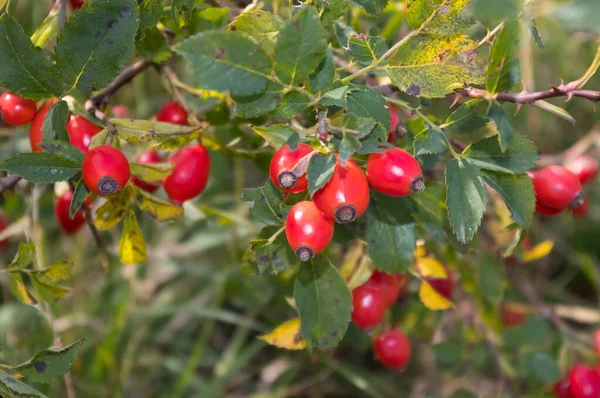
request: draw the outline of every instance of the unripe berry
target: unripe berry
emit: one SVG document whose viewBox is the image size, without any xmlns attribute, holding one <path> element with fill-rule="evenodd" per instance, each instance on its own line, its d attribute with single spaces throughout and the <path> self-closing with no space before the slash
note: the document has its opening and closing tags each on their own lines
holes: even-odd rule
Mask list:
<svg viewBox="0 0 600 398">
<path fill-rule="evenodd" d="M 447 274 L 447 278 L 436 278 L 428 277 L 424 278 L 432 287 L 436 291 L 441 295 L 450 300 L 452 296 L 453 289 L 454 283 L 451 271 L 445 264 L 444 267 Z"/>
<path fill-rule="evenodd" d="M 589 201 L 587 196 L 586 195 L 584 202 L 579 206 L 572 210 L 573 215 L 577 216 L 578 217 L 583 217 L 587 215 L 589 211 Z"/>
<path fill-rule="evenodd" d="M 568 373 L 567 375 L 557 382 L 554 386 L 553 391 L 555 396 L 559 398 L 572 398 L 570 391 L 570 376 Z"/>
<path fill-rule="evenodd" d="M 352 320 L 357 327 L 361 329 L 371 329 L 378 325 L 382 320 L 387 309 L 386 298 L 382 291 L 372 286 L 363 285 L 356 288 L 352 291 L 353 304 L 353 308 L 351 316 Z"/>
<path fill-rule="evenodd" d="M 141 153 L 136 160 L 137 163 L 144 164 L 161 163 L 162 159 L 161 158 L 156 151 L 149 150 Z M 131 180 L 134 185 L 143 190 L 150 193 L 154 193 L 161 185 L 156 183 L 151 183 L 141 180 L 133 175 Z"/>
<path fill-rule="evenodd" d="M 159 111 L 157 114 L 157 119 L 159 122 L 163 122 L 181 125 L 188 125 L 188 116 L 186 111 L 174 101 L 167 101 Z"/>
<path fill-rule="evenodd" d="M 584 365 L 575 365 L 571 371 L 570 376 L 570 391 L 573 398 L 596 398 L 600 397 L 600 374 L 594 369 L 592 369 Z"/>
<path fill-rule="evenodd" d="M 69 214 L 70 206 L 73 194 L 71 191 L 66 191 L 58 197 L 54 208 L 55 214 L 63 232 L 69 234 L 75 233 L 85 222 L 83 213 L 81 209 L 77 211 L 73 219 L 71 219 Z M 88 197 L 85 202 L 89 205 L 92 200 Z"/>
<path fill-rule="evenodd" d="M 399 132 L 399 119 L 396 113 L 396 110 L 392 104 L 388 104 L 391 120 L 391 127 L 388 136 L 388 142 L 392 143 L 401 138 Z"/>
<path fill-rule="evenodd" d="M 56 104 L 59 100 L 56 98 L 52 98 L 45 101 L 40 107 L 30 125 L 29 130 L 29 137 L 31 148 L 33 152 L 40 152 L 44 150 L 37 144 L 43 140 L 42 126 L 46 115 L 52 106 Z"/>
<path fill-rule="evenodd" d="M 515 308 L 504 303 L 501 308 L 501 320 L 502 324 L 506 327 L 511 327 L 520 325 L 525 323 L 527 317 L 525 313 L 521 310 Z"/>
<path fill-rule="evenodd" d="M 372 188 L 388 196 L 405 196 L 415 192 L 422 191 L 425 187 L 421 167 L 415 158 L 408 152 L 399 148 L 393 148 L 382 153 L 372 153 L 368 159 L 367 168 L 367 175 L 368 181 Z"/>
<path fill-rule="evenodd" d="M 85 156 L 82 166 L 83 181 L 89 190 L 101 196 L 108 196 L 120 192 L 130 178 L 130 169 L 128 161 L 124 154 L 119 150 L 111 146 L 103 145 L 90 150 Z"/>
<path fill-rule="evenodd" d="M 296 175 L 293 170 L 300 160 L 312 152 L 313 150 L 308 144 L 300 143 L 294 152 L 286 145 L 278 149 L 273 156 L 270 163 L 269 173 L 272 181 L 279 189 L 287 193 L 298 193 L 306 190 L 308 184 L 306 174 Z"/>
<path fill-rule="evenodd" d="M 409 361 L 411 356 L 411 347 L 410 342 L 405 334 L 399 330 L 393 329 L 382 333 L 376 338 L 374 345 L 376 354 L 379 361 L 387 367 L 392 369 L 401 370 L 405 368 Z"/>
<path fill-rule="evenodd" d="M 568 162 L 565 166 L 568 170 L 575 174 L 582 184 L 586 184 L 594 181 L 598 174 L 598 161 L 593 157 L 585 155 L 582 155 Z"/>
<path fill-rule="evenodd" d="M 572 209 L 581 205 L 585 198 L 580 181 L 576 176 L 564 167 L 556 165 L 552 165 L 544 168 L 534 173 L 532 179 L 536 195 L 536 201 L 546 208 L 562 210 L 569 208 Z"/>
<path fill-rule="evenodd" d="M 70 139 L 70 143 L 84 153 L 88 153 L 90 144 L 92 137 L 104 129 L 96 125 L 87 119 L 81 116 L 73 116 L 66 126 Z"/>
<path fill-rule="evenodd" d="M 312 202 L 307 201 L 303 201 L 294 205 L 290 210 L 286 219 L 285 231 L 288 242 L 293 251 L 299 256 L 302 261 L 307 261 L 325 249 L 331 241 L 333 236 L 334 228 L 333 222 L 326 217 Z"/>
<path fill-rule="evenodd" d="M 172 172 L 163 182 L 164 189 L 172 202 L 179 204 L 198 195 L 203 191 L 207 184 L 210 172 L 210 157 L 208 152 L 204 146 L 200 144 L 194 146 L 183 148 L 168 160 L 175 164 Z"/>
<path fill-rule="evenodd" d="M 350 158 L 343 167 L 338 160 L 333 174 L 329 182 L 315 193 L 313 197 L 313 201 L 318 208 L 328 217 L 339 223 L 346 223 L 351 222 L 362 215 L 368 207 L 370 194 L 368 181 L 362 169 Z"/>
<path fill-rule="evenodd" d="M 9 224 L 9 222 L 2 216 L 0 216 L 0 232 L 2 232 Z M 0 241 L 0 248 L 2 248 L 8 245 L 9 241 L 8 238 Z"/>
<path fill-rule="evenodd" d="M 398 299 L 401 291 L 401 287 L 399 279 L 395 275 L 391 275 L 384 272 L 375 270 L 365 285 L 378 289 L 382 291 L 386 300 L 386 304 L 388 307 L 393 305 Z"/>
<path fill-rule="evenodd" d="M 34 119 L 36 112 L 36 102 L 32 100 L 23 98 L 18 95 L 8 92 L 4 92 L 0 98 L 0 110 L 2 113 L 3 120 L 9 125 L 16 126 L 22 125 L 28 123 Z"/>
</svg>

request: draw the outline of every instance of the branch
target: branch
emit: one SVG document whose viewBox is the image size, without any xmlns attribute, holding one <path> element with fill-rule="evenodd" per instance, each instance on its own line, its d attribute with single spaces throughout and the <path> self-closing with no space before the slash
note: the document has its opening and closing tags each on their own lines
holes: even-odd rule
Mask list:
<svg viewBox="0 0 600 398">
<path fill-rule="evenodd" d="M 95 107 L 99 108 L 107 103 L 110 96 L 117 92 L 120 88 L 131 81 L 136 76 L 152 64 L 150 61 L 144 59 L 136 62 L 132 65 L 126 68 L 105 88 L 92 96 L 90 99 Z"/>
<path fill-rule="evenodd" d="M 545 91 L 531 92 L 523 91 L 519 93 L 498 93 L 494 94 L 482 89 L 468 87 L 458 90 L 459 93 L 468 97 L 473 98 L 482 99 L 490 101 L 511 102 L 519 105 L 526 104 L 531 104 L 537 101 L 558 97 L 567 97 L 567 101 L 574 97 L 586 98 L 594 103 L 600 101 L 600 91 L 576 89 L 569 83 L 563 84 L 557 87 L 553 87 Z"/>
</svg>

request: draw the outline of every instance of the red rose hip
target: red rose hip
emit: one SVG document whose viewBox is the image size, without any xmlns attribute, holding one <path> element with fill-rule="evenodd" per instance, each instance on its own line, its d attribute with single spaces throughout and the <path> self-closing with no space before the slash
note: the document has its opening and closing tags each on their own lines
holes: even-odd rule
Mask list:
<svg viewBox="0 0 600 398">
<path fill-rule="evenodd" d="M 570 391 L 570 378 L 568 374 L 567 375 L 557 382 L 554 386 L 553 391 L 555 396 L 559 398 L 570 398 L 572 397 Z"/>
<path fill-rule="evenodd" d="M 582 184 L 586 184 L 592 182 L 597 177 L 598 173 L 598 161 L 593 157 L 585 155 L 582 155 L 568 162 L 565 166 L 568 170 L 575 174 Z"/>
<path fill-rule="evenodd" d="M 89 190 L 101 196 L 108 196 L 120 192 L 130 178 L 130 169 L 128 161 L 124 154 L 119 150 L 111 146 L 103 145 L 90 150 L 85 156 L 82 166 L 83 181 Z"/>
<path fill-rule="evenodd" d="M 332 239 L 334 231 L 334 227 L 333 222 L 326 217 L 312 202 L 306 201 L 302 201 L 293 206 L 287 216 L 285 227 L 286 236 L 289 244 L 293 251 L 299 256 L 302 261 L 307 261 L 322 251 L 328 246 Z"/>
<path fill-rule="evenodd" d="M 29 128 L 29 137 L 31 148 L 33 152 L 40 152 L 44 150 L 37 144 L 43 140 L 42 126 L 46 115 L 52 106 L 56 104 L 59 100 L 56 98 L 52 98 L 45 101 L 41 106 L 35 115 Z"/>
<path fill-rule="evenodd" d="M 92 137 L 104 129 L 96 125 L 87 119 L 81 116 L 73 116 L 66 126 L 70 139 L 70 143 L 84 153 L 88 153 L 90 144 Z"/>
<path fill-rule="evenodd" d="M 36 114 L 36 102 L 32 100 L 23 98 L 18 95 L 8 92 L 4 92 L 0 98 L 0 109 L 2 113 L 3 120 L 8 124 L 14 126 L 22 125 L 28 123 L 33 120 Z"/>
<path fill-rule="evenodd" d="M 54 207 L 55 215 L 61 227 L 62 231 L 68 234 L 72 234 L 79 230 L 85 222 L 83 213 L 81 209 L 77 211 L 73 219 L 70 218 L 70 206 L 73 194 L 71 191 L 66 191 L 58 197 Z M 86 204 L 89 205 L 90 201 L 89 196 L 86 200 Z"/>
<path fill-rule="evenodd" d="M 394 275 L 391 275 L 381 271 L 376 270 L 371 276 L 365 285 L 380 289 L 383 293 L 386 300 L 386 304 L 388 307 L 393 305 L 398 299 L 400 295 L 401 291 L 401 286 L 399 278 Z"/>
<path fill-rule="evenodd" d="M 300 143 L 294 152 L 286 145 L 278 149 L 273 156 L 270 163 L 269 172 L 272 182 L 281 190 L 287 193 L 298 193 L 306 190 L 308 184 L 305 171 L 297 173 L 301 175 L 296 175 L 294 168 L 302 158 L 310 154 L 313 150 L 308 144 Z"/>
<path fill-rule="evenodd" d="M 1 232 L 6 229 L 9 224 L 9 222 L 2 216 L 0 216 L 0 232 Z M 8 239 L 4 239 L 0 241 L 0 248 L 2 248 L 8 245 L 9 241 Z"/>
<path fill-rule="evenodd" d="M 188 115 L 186 111 L 174 101 L 167 101 L 159 111 L 157 114 L 157 120 L 160 122 L 164 122 L 173 124 L 184 125 L 188 125 Z"/>
<path fill-rule="evenodd" d="M 71 7 L 74 9 L 78 9 L 85 5 L 85 1 L 83 0 L 70 0 Z"/>
<path fill-rule="evenodd" d="M 204 146 L 199 144 L 194 146 L 183 148 L 168 160 L 175 164 L 173 171 L 163 182 L 164 189 L 172 202 L 180 204 L 200 194 L 206 186 L 208 181 L 210 170 L 210 157 L 208 152 Z"/>
<path fill-rule="evenodd" d="M 573 398 L 596 398 L 600 397 L 600 374 L 594 369 L 592 369 L 584 365 L 575 365 L 570 373 L 570 391 Z"/>
<path fill-rule="evenodd" d="M 333 174 L 329 182 L 314 194 L 313 199 L 316 206 L 328 217 L 339 223 L 344 223 L 351 222 L 362 215 L 368 207 L 370 194 L 368 181 L 362 169 L 350 158 L 343 167 L 338 160 Z"/>
<path fill-rule="evenodd" d="M 380 362 L 387 367 L 392 369 L 401 370 L 405 368 L 409 361 L 411 356 L 411 346 L 409 341 L 405 334 L 399 330 L 393 329 L 382 333 L 377 337 L 374 343 L 375 352 Z"/>
<path fill-rule="evenodd" d="M 382 320 L 385 314 L 387 307 L 386 298 L 384 292 L 379 289 L 372 286 L 363 285 L 356 288 L 352 291 L 353 307 L 351 316 L 352 320 L 357 327 L 361 329 L 371 329 L 378 325 Z"/>
<path fill-rule="evenodd" d="M 507 304 L 503 304 L 501 308 L 501 315 L 500 313 L 502 324 L 507 327 L 511 327 L 521 325 L 525 323 L 527 318 L 526 314 L 521 310 Z"/>
<path fill-rule="evenodd" d="M 405 196 L 415 192 L 422 191 L 425 187 L 421 167 L 415 158 L 408 152 L 399 148 L 394 148 L 382 153 L 372 153 L 368 159 L 367 168 L 367 175 L 368 181 L 372 188 L 388 196 Z"/>
<path fill-rule="evenodd" d="M 574 174 L 562 166 L 552 165 L 531 174 L 534 187 L 536 194 L 536 201 L 545 208 L 564 210 L 568 208 L 573 209 L 583 204 L 585 197 L 580 181 Z"/>
<path fill-rule="evenodd" d="M 161 158 L 156 151 L 149 150 L 141 153 L 136 160 L 136 162 L 142 164 L 146 164 L 161 163 L 162 159 Z M 144 181 L 134 176 L 133 175 L 131 180 L 134 185 L 143 190 L 150 193 L 153 193 L 159 188 L 160 184 L 156 183 L 152 183 Z"/>
</svg>

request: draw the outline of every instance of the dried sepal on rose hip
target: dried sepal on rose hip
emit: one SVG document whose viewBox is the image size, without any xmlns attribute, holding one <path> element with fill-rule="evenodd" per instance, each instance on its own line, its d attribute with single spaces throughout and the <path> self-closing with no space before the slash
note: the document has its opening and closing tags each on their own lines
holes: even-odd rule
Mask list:
<svg viewBox="0 0 600 398">
<path fill-rule="evenodd" d="M 128 161 L 124 154 L 117 148 L 107 145 L 102 145 L 91 150 L 85 155 L 82 167 L 82 173 L 84 182 L 88 189 L 98 195 L 103 196 L 109 196 L 120 192 L 130 178 L 130 169 Z"/>
<path fill-rule="evenodd" d="M 333 237 L 334 229 L 333 222 L 329 219 L 317 208 L 313 202 L 306 201 L 302 201 L 293 206 L 287 216 L 285 226 L 286 237 L 291 248 L 298 255 L 302 261 L 307 261 L 325 249 L 330 243 Z"/>
<path fill-rule="evenodd" d="M 304 143 L 300 143 L 295 150 L 291 150 L 289 146 L 285 145 L 278 149 L 273 156 L 270 163 L 269 172 L 270 177 L 275 186 L 287 193 L 298 193 L 307 189 L 308 184 L 306 174 L 307 167 L 310 160 L 310 155 L 314 153 L 313 149 L 308 145 Z"/>
<path fill-rule="evenodd" d="M 375 339 L 374 346 L 377 357 L 382 364 L 391 369 L 400 370 L 406 368 L 411 356 L 411 347 L 410 342 L 406 335 L 401 331 L 397 329 L 392 329 L 382 333 Z"/>
<path fill-rule="evenodd" d="M 377 191 L 383 194 L 395 197 L 406 196 L 424 189 L 425 187 L 422 170 L 417 160 L 408 152 L 399 148 L 393 148 L 381 153 L 372 153 L 369 157 L 367 165 L 367 176 L 370 186 Z"/>
<path fill-rule="evenodd" d="M 206 187 L 209 177 L 211 163 L 209 153 L 203 145 L 199 144 L 194 146 L 188 147 L 182 149 L 168 160 L 175 164 L 173 170 L 169 176 L 163 180 L 163 186 L 170 200 L 175 203 L 180 204 L 200 194 Z"/>
<path fill-rule="evenodd" d="M 313 195 L 313 201 L 318 208 L 328 217 L 334 220 L 338 223 L 346 223 L 351 222 L 363 215 L 368 206 L 370 193 L 368 181 L 362 169 L 352 159 L 348 159 L 345 165 L 342 165 L 338 158 L 332 177 L 327 184 L 326 184 Z"/>
</svg>

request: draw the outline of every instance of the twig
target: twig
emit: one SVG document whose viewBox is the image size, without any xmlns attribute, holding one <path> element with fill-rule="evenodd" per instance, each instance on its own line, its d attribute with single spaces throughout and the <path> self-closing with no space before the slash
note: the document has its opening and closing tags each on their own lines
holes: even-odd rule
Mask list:
<svg viewBox="0 0 600 398">
<path fill-rule="evenodd" d="M 504 27 L 505 23 L 503 22 L 502 22 L 491 31 L 489 31 L 485 37 L 478 43 L 478 47 L 479 47 L 490 41 L 491 38 L 495 35 Z"/>
<path fill-rule="evenodd" d="M 12 188 L 13 187 L 23 178 L 19 176 L 6 176 L 8 177 L 1 178 L 0 181 L 0 194 L 1 194 L 5 191 Z"/>
<path fill-rule="evenodd" d="M 498 93 L 494 94 L 482 89 L 468 87 L 458 90 L 459 93 L 468 97 L 482 99 L 490 101 L 511 102 L 519 105 L 526 104 L 531 104 L 537 101 L 557 97 L 567 97 L 567 101 L 574 97 L 578 97 L 587 99 L 595 103 L 600 100 L 600 91 L 577 89 L 571 88 L 570 83 L 568 83 L 542 91 L 534 92 L 528 92 L 524 91 L 517 93 Z"/>
<path fill-rule="evenodd" d="M 126 68 L 105 88 L 92 96 L 90 99 L 95 107 L 99 108 L 107 103 L 108 99 L 123 86 L 131 81 L 136 76 L 152 64 L 150 61 L 144 59 L 138 61 Z"/>
</svg>

